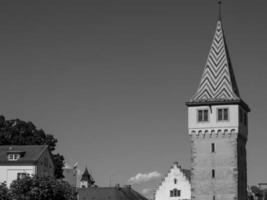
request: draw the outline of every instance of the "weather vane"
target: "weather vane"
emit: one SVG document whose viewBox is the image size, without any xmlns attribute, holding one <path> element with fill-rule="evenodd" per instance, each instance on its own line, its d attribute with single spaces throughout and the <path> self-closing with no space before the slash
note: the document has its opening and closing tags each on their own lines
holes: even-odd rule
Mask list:
<svg viewBox="0 0 267 200">
<path fill-rule="evenodd" d="M 217 0 L 219 6 L 217 7 L 219 8 L 218 15 L 218 19 L 221 20 L 221 8 L 222 0 Z"/>
</svg>

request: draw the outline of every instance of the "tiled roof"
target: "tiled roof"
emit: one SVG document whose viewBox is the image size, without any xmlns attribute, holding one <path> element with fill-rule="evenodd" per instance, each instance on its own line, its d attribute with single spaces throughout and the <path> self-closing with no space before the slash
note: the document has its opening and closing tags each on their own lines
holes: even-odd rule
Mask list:
<svg viewBox="0 0 267 200">
<path fill-rule="evenodd" d="M 34 163 L 39 160 L 40 157 L 45 150 L 49 148 L 48 147 L 47 145 L 0 145 L 0 164 L 20 164 L 25 163 L 30 164 Z M 12 153 L 19 152 L 20 152 L 24 155 L 16 161 L 9 161 L 7 158 L 7 154 L 14 152 Z"/>
<path fill-rule="evenodd" d="M 78 192 L 79 194 L 79 199 L 82 200 L 148 200 L 140 194 L 129 187 L 128 186 L 126 187 L 93 187 L 80 189 Z"/>
<path fill-rule="evenodd" d="M 193 97 L 189 102 L 206 102 L 237 101 L 241 100 L 240 97 L 238 88 L 234 74 L 226 42 L 223 30 L 221 19 L 219 18 L 217 22 L 216 30 L 208 57 L 200 83 L 197 91 Z"/>
</svg>

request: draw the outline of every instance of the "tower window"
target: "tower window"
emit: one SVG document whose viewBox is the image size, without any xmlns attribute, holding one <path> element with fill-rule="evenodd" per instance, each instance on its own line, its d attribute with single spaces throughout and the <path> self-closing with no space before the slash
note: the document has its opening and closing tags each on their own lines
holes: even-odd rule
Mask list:
<svg viewBox="0 0 267 200">
<path fill-rule="evenodd" d="M 208 110 L 206 109 L 204 110 L 198 110 L 198 122 L 207 122 L 208 120 Z"/>
<path fill-rule="evenodd" d="M 218 109 L 218 118 L 217 116 L 218 120 L 219 121 L 225 121 L 229 120 L 229 112 L 228 108 L 224 108 L 222 109 Z"/>
<path fill-rule="evenodd" d="M 175 178 L 174 180 L 174 184 L 177 184 L 177 179 Z"/>
<path fill-rule="evenodd" d="M 215 196 L 213 196 L 213 200 L 215 200 Z"/>
<path fill-rule="evenodd" d="M 215 143 L 212 143 L 211 146 L 211 152 L 214 153 L 215 151 Z"/>
<path fill-rule="evenodd" d="M 215 171 L 216 170 L 212 169 L 212 178 L 215 178 Z"/>
</svg>

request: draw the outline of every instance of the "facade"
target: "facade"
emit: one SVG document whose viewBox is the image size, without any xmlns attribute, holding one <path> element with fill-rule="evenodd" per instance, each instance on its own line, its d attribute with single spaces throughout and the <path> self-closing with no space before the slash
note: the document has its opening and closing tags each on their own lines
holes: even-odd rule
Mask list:
<svg viewBox="0 0 267 200">
<path fill-rule="evenodd" d="M 190 200 L 191 198 L 191 193 L 190 174 L 190 170 L 182 169 L 178 162 L 175 162 L 167 174 L 163 179 L 160 185 L 155 194 L 155 200 Z"/>
<path fill-rule="evenodd" d="M 105 200 L 103 199 L 110 200 L 148 200 L 140 194 L 134 190 L 129 186 L 121 187 L 118 185 L 114 187 L 97 187 L 83 188 L 79 189 L 78 194 L 79 200 Z"/>
<path fill-rule="evenodd" d="M 63 170 L 64 180 L 69 183 L 72 187 L 76 188 L 77 186 L 77 169 L 75 168 L 64 168 Z"/>
<path fill-rule="evenodd" d="M 8 188 L 13 181 L 19 178 L 21 178 L 27 175 L 48 176 L 54 176 L 54 171 L 55 169 L 53 161 L 47 145 L 22 145 L 8 146 L 4 145 L 0 147 L 0 183 L 6 182 Z"/>
<path fill-rule="evenodd" d="M 247 199 L 247 175 L 246 152 L 246 146 L 248 130 L 248 119 L 247 115 L 250 110 L 247 104 L 241 99 L 235 78 L 229 53 L 227 46 L 223 29 L 221 17 L 219 12 L 215 33 L 207 60 L 198 89 L 194 96 L 186 103 L 188 107 L 188 131 L 191 138 L 191 176 L 192 200 L 243 200 Z M 221 7 L 221 2 L 218 6 Z"/>
</svg>

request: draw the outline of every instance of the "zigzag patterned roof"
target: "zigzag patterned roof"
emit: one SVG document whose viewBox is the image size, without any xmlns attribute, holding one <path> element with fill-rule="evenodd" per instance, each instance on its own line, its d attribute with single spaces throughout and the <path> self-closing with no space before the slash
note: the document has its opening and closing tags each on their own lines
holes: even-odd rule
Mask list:
<svg viewBox="0 0 267 200">
<path fill-rule="evenodd" d="M 222 24 L 220 17 L 219 18 L 217 24 L 215 33 L 204 71 L 197 91 L 193 97 L 189 102 L 211 102 L 226 101 L 241 100 L 240 98 L 238 89 L 234 74 L 232 67 L 230 58 L 225 39 Z"/>
</svg>

